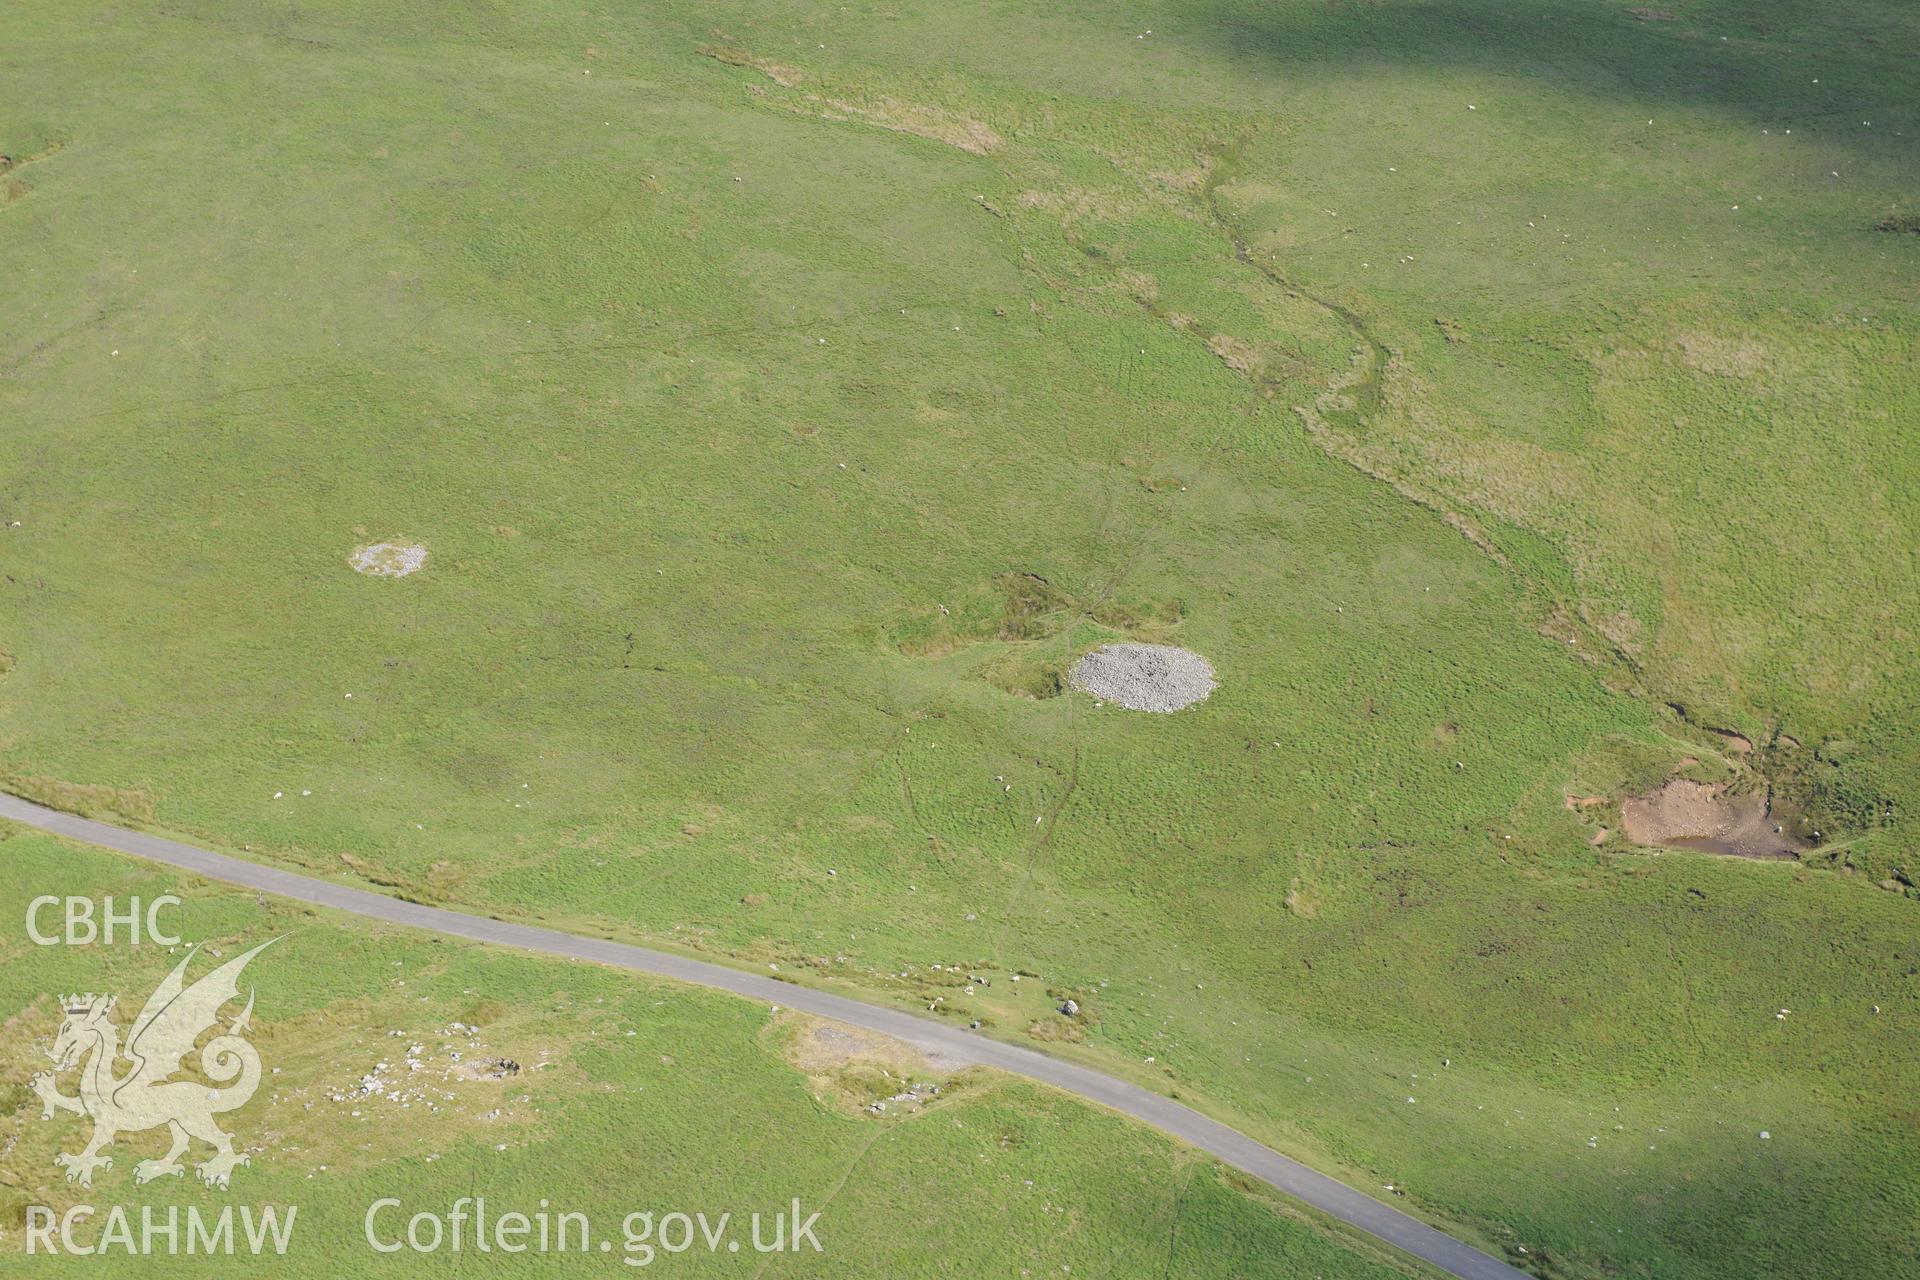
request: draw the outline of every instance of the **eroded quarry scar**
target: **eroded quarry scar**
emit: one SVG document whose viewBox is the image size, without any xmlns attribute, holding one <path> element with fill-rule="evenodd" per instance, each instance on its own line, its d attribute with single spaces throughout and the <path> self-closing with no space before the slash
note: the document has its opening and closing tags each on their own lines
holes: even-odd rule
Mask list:
<svg viewBox="0 0 1920 1280">
<path fill-rule="evenodd" d="M 1635 844 L 1695 849 L 1741 857 L 1768 859 L 1794 858 L 1808 847 L 1773 818 L 1769 789 L 1734 792 L 1727 783 L 1707 783 L 1674 778 L 1655 791 L 1622 802 L 1622 828 Z"/>
</svg>

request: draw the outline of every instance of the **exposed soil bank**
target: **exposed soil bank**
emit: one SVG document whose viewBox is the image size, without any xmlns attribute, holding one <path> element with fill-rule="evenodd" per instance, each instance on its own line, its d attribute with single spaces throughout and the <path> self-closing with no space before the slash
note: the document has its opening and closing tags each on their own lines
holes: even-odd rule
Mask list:
<svg viewBox="0 0 1920 1280">
<path fill-rule="evenodd" d="M 1628 799 L 1622 803 L 1622 826 L 1628 838 L 1637 844 L 1695 849 L 1734 856 L 1764 859 L 1794 858 L 1810 846 L 1786 830 L 1787 825 L 1772 814 L 1770 789 L 1732 793 L 1727 783 L 1710 784 L 1675 778 L 1649 794 Z"/>
</svg>

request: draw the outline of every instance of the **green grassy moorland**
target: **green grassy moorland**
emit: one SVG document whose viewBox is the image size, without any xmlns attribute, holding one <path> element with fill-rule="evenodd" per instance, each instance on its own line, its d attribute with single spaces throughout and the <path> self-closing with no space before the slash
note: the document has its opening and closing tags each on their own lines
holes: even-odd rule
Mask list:
<svg viewBox="0 0 1920 1280">
<path fill-rule="evenodd" d="M 0 651 L 0 760 L 12 789 L 432 900 L 717 953 L 924 1005 L 1135 1073 L 1550 1276 L 1920 1275 L 1920 1026 L 1910 813 L 1920 798 L 1913 423 L 1920 239 L 1896 229 L 1912 209 L 1920 82 L 1910 6 L 1383 3 L 740 6 L 545 5 L 18 7 L 1 17 L 0 188 Z M 1774 788 L 1822 837 L 1798 865 L 1652 853 L 1620 840 L 1618 799 L 1676 770 Z M 1168 718 L 1053 695 L 1074 654 L 1123 634 L 1192 646 L 1221 674 L 1210 701 Z M 426 568 L 401 580 L 350 572 L 355 547 L 395 539 L 428 548 Z"/>
<path fill-rule="evenodd" d="M 1269 1192 L 1139 1126 L 1002 1075 L 945 1071 L 884 1040 L 821 1053 L 817 1027 L 744 1001 L 619 972 L 444 942 L 166 876 L 109 855 L 14 831 L 0 841 L 0 908 L 15 921 L 39 893 L 186 898 L 162 918 L 203 947 L 189 982 L 246 948 L 279 936 L 244 972 L 264 1074 L 254 1100 L 221 1120 L 251 1159 L 223 1192 L 200 1185 L 191 1170 L 209 1151 L 195 1143 L 182 1176 L 134 1184 L 135 1164 L 165 1153 L 164 1131 L 121 1137 L 90 1188 L 67 1184 L 52 1157 L 84 1146 L 92 1124 L 64 1113 L 49 1123 L 27 1083 L 60 1025 L 59 993 L 117 993 L 121 1030 L 186 949 L 35 947 L 11 929 L 0 949 L 0 1006 L 6 1079 L 0 1095 L 0 1250 L 7 1275 L 370 1275 L 676 1275 L 877 1277 L 1039 1275 L 1286 1277 L 1381 1280 L 1430 1274 L 1277 1201 Z M 381 1244 L 400 1242 L 416 1211 L 446 1219 L 459 1196 L 484 1196 L 489 1215 L 582 1213 L 593 1231 L 585 1261 L 577 1247 L 478 1257 L 470 1227 L 461 1251 L 378 1253 L 366 1242 L 366 1213 L 379 1199 L 399 1199 L 373 1219 Z M 184 1225 L 174 1259 L 132 1256 L 106 1232 L 114 1205 L 155 1214 L 295 1208 L 285 1256 L 187 1257 Z M 79 1203 L 97 1211 L 74 1234 L 95 1256 L 23 1255 L 26 1206 L 62 1212 Z M 817 1221 L 818 1252 L 756 1253 L 750 1214 L 762 1213 L 762 1242 L 796 1196 Z M 732 1214 L 737 1251 L 682 1246 L 673 1213 Z M 890 1101 L 915 1084 L 921 1101 Z M 650 1212 L 656 1231 L 628 1218 Z"/>
</svg>

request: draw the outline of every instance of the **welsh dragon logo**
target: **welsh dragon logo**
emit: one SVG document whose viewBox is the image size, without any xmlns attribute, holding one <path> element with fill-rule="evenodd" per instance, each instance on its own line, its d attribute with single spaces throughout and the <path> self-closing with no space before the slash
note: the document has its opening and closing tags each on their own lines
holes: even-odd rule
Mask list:
<svg viewBox="0 0 1920 1280">
<path fill-rule="evenodd" d="M 57 1109 L 92 1117 L 93 1135 L 81 1153 L 55 1156 L 69 1181 L 90 1188 L 95 1170 L 112 1168 L 112 1157 L 100 1153 L 120 1135 L 167 1125 L 172 1146 L 162 1159 L 140 1161 L 135 1168 L 135 1184 L 184 1173 L 180 1160 L 194 1138 L 214 1146 L 214 1154 L 195 1170 L 206 1185 L 227 1189 L 233 1168 L 249 1163 L 214 1119 L 245 1104 L 256 1092 L 262 1075 L 259 1052 L 243 1037 L 253 1012 L 251 988 L 244 1009 L 199 1050 L 200 1071 L 223 1088 L 211 1088 L 195 1078 L 173 1079 L 203 1033 L 217 1025 L 221 1008 L 239 997 L 239 978 L 246 965 L 276 938 L 239 955 L 187 987 L 183 976 L 198 947 L 179 963 L 150 996 L 129 1029 L 124 1050 L 111 1015 L 118 1001 L 115 996 L 89 994 L 63 997 L 64 1021 L 49 1052 L 55 1070 L 35 1075 L 30 1084 L 43 1104 L 43 1118 L 51 1119 Z M 78 1094 L 59 1093 L 54 1076 L 78 1065 Z M 131 1065 L 121 1074 L 115 1074 L 122 1059 Z"/>
</svg>

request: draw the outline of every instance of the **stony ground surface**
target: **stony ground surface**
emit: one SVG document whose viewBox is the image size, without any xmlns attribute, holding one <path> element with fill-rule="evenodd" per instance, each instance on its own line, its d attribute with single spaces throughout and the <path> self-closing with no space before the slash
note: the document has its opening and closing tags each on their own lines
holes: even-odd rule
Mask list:
<svg viewBox="0 0 1920 1280">
<path fill-rule="evenodd" d="M 1211 665 L 1201 656 L 1180 647 L 1116 642 L 1082 657 L 1069 672 L 1069 685 L 1101 700 L 1115 702 L 1130 709 L 1157 712 L 1173 712 L 1207 698 L 1217 685 Z"/>
<path fill-rule="evenodd" d="M 423 567 L 427 557 L 425 546 L 390 543 L 379 543 L 356 549 L 348 559 L 356 572 L 372 576 L 406 576 Z"/>
</svg>

